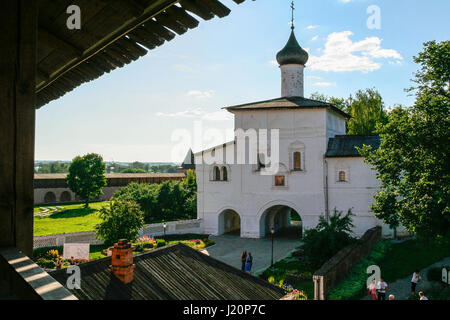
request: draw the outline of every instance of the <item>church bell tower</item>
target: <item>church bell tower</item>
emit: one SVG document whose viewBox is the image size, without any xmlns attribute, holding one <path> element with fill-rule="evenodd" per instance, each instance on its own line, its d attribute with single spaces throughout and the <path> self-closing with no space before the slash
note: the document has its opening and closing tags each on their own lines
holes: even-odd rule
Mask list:
<svg viewBox="0 0 450 320">
<path fill-rule="evenodd" d="M 292 2 L 291 6 L 292 12 L 291 33 L 288 42 L 282 50 L 278 52 L 276 58 L 281 70 L 281 97 L 304 97 L 304 71 L 305 65 L 308 60 L 308 54 L 299 44 L 296 39 L 294 32 L 294 3 Z"/>
</svg>

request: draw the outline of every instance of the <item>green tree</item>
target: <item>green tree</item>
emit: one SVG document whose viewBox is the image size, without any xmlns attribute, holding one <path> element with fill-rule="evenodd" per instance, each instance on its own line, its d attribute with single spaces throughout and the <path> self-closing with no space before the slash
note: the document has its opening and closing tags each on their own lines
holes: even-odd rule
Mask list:
<svg viewBox="0 0 450 320">
<path fill-rule="evenodd" d="M 351 115 L 351 119 L 347 122 L 347 134 L 372 134 L 377 132 L 376 129 L 378 124 L 383 124 L 387 123 L 387 113 L 384 109 L 384 104 L 380 93 L 374 89 L 357 90 L 354 99 L 351 95 L 347 100 L 347 108 L 344 110 Z"/>
<path fill-rule="evenodd" d="M 399 222 L 410 231 L 429 239 L 441 236 L 450 231 L 449 191 L 450 182 L 449 178 L 450 120 L 450 99 L 449 95 L 450 73 L 450 41 L 437 42 L 433 41 L 424 44 L 424 50 L 413 60 L 421 66 L 413 81 L 417 85 L 408 91 L 415 91 L 416 97 L 415 105 L 407 109 L 399 107 L 390 112 L 388 123 L 380 127 L 382 139 L 380 148 L 374 152 L 367 146 L 360 151 L 362 155 L 366 157 L 366 162 L 373 166 L 377 171 L 377 178 L 381 183 L 380 190 L 374 197 L 375 201 L 371 208 L 377 217 L 395 227 Z"/>
<path fill-rule="evenodd" d="M 351 117 L 347 124 L 347 134 L 359 135 L 372 134 L 377 133 L 377 125 L 387 123 L 388 116 L 384 108 L 384 104 L 380 93 L 375 89 L 366 89 L 356 91 L 354 98 L 351 94 L 347 99 L 328 96 L 316 92 L 311 95 L 311 99 L 322 101 L 329 103 L 349 114 Z"/>
<path fill-rule="evenodd" d="M 121 173 L 146 173 L 147 171 L 143 169 L 132 168 L 128 168 L 123 170 L 122 169 Z"/>
<path fill-rule="evenodd" d="M 356 240 L 351 236 L 354 225 L 352 223 L 352 218 L 353 214 L 351 208 L 344 216 L 342 211 L 338 211 L 335 207 L 333 214 L 327 220 L 324 216 L 320 216 L 319 222 L 315 228 L 306 230 L 302 238 L 303 245 L 302 246 L 304 257 L 310 262 L 314 268 L 318 268 L 340 250 Z"/>
<path fill-rule="evenodd" d="M 71 190 L 81 198 L 85 200 L 85 206 L 88 207 L 90 199 L 95 198 L 103 193 L 102 190 L 106 185 L 105 170 L 105 164 L 101 156 L 92 152 L 82 157 L 78 156 L 73 159 L 69 168 L 69 172 L 66 179 L 68 185 Z"/>
<path fill-rule="evenodd" d="M 108 205 L 101 208 L 99 214 L 102 220 L 96 227 L 97 238 L 102 239 L 106 245 L 111 245 L 115 243 L 120 239 L 126 239 L 132 241 L 138 237 L 140 231 L 144 225 L 144 214 L 141 210 L 139 205 L 132 201 L 119 201 L 111 201 Z"/>
<path fill-rule="evenodd" d="M 316 92 L 313 92 L 310 97 L 311 99 L 326 102 L 331 104 L 344 111 L 348 108 L 346 99 L 329 96 Z"/>
</svg>

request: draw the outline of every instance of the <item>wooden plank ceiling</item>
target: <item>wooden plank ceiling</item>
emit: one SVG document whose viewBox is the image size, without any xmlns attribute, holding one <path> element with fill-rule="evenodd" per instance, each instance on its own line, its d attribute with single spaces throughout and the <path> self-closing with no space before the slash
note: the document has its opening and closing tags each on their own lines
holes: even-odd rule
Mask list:
<svg viewBox="0 0 450 320">
<path fill-rule="evenodd" d="M 149 51 L 174 38 L 176 34 L 180 35 L 198 26 L 198 19 L 209 20 L 216 16 L 222 18 L 229 14 L 230 10 L 218 0 L 57 0 L 39 0 L 39 11 L 38 46 L 36 90 L 36 107 L 39 108 L 51 101 L 57 99 L 85 82 L 91 81 L 115 69 L 130 63 L 145 55 Z M 81 11 L 81 28 L 77 30 L 67 29 L 66 22 L 70 14 L 65 11 L 72 4 L 79 6 Z M 232 0 L 238 4 L 246 0 Z"/>
</svg>

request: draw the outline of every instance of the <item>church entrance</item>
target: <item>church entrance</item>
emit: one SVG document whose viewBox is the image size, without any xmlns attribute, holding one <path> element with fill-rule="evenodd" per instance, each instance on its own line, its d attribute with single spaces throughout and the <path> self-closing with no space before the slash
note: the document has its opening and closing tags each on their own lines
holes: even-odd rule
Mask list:
<svg viewBox="0 0 450 320">
<path fill-rule="evenodd" d="M 218 232 L 219 230 L 219 235 L 226 234 L 235 235 L 240 236 L 241 222 L 240 216 L 239 215 L 236 211 L 229 209 L 224 211 L 219 215 L 219 225 Z"/>
<path fill-rule="evenodd" d="M 288 206 L 284 205 L 275 205 L 265 210 L 260 219 L 260 238 L 271 237 L 271 232 L 273 229 L 274 237 L 283 238 L 293 238 L 297 239 L 301 238 L 302 234 L 302 223 L 301 218 L 298 212 L 292 208 Z"/>
</svg>

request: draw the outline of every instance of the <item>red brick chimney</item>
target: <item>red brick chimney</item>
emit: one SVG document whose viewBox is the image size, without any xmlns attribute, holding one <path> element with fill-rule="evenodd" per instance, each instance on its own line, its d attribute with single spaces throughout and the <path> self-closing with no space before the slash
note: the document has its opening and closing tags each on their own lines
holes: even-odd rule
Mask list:
<svg viewBox="0 0 450 320">
<path fill-rule="evenodd" d="M 133 251 L 135 248 L 125 239 L 121 239 L 116 243 L 109 249 L 112 250 L 112 263 L 110 268 L 114 275 L 125 284 L 130 283 L 133 279 L 135 264 L 133 264 Z"/>
</svg>

